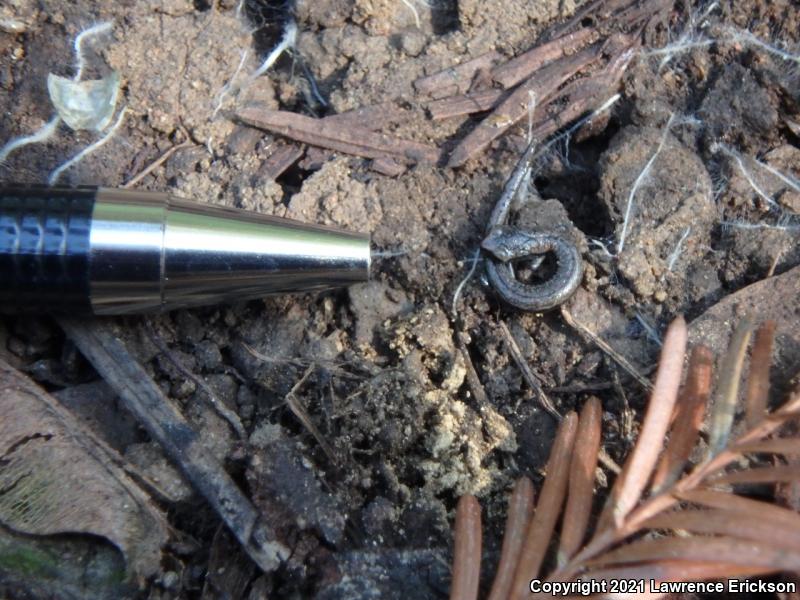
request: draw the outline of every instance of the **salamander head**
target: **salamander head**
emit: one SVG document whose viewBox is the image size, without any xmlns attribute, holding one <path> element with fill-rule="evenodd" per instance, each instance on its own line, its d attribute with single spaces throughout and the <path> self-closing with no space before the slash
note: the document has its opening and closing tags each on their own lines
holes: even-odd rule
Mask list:
<svg viewBox="0 0 800 600">
<path fill-rule="evenodd" d="M 481 243 L 482 248 L 502 262 L 507 262 L 525 253 L 521 251 L 531 240 L 531 234 L 518 229 L 504 226 L 500 226 L 492 229 L 487 236 Z"/>
</svg>

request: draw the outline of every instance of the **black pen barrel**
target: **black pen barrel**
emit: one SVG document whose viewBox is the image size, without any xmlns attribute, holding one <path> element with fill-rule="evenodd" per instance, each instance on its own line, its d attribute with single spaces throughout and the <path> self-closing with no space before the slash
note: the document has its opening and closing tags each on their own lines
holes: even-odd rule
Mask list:
<svg viewBox="0 0 800 600">
<path fill-rule="evenodd" d="M 122 314 L 156 312 L 179 308 L 259 298 L 270 294 L 310 291 L 352 284 L 369 279 L 370 259 L 369 236 L 240 210 L 175 198 L 166 194 L 104 188 L 60 188 L 29 186 L 0 186 L 0 311 L 8 313 L 43 312 L 89 314 Z"/>
</svg>

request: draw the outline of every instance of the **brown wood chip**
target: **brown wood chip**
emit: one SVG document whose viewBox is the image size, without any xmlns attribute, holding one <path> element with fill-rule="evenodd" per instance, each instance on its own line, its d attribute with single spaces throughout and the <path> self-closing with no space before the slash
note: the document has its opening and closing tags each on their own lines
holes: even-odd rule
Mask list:
<svg viewBox="0 0 800 600">
<path fill-rule="evenodd" d="M 501 90 L 487 90 L 464 95 L 454 96 L 431 102 L 427 107 L 432 119 L 438 120 L 480 112 L 489 110 L 497 106 L 499 102 L 508 97 L 509 93 Z"/>
<path fill-rule="evenodd" d="M 596 30 L 591 28 L 584 28 L 533 48 L 501 65 L 494 68 L 491 73 L 493 79 L 499 83 L 506 89 L 513 87 L 526 79 L 543 66 L 567 55 L 577 51 L 588 43 L 596 34 Z"/>
<path fill-rule="evenodd" d="M 278 133 L 291 139 L 353 155 L 374 158 L 390 156 L 403 160 L 419 163 L 437 163 L 440 154 L 438 149 L 427 144 L 395 138 L 386 134 L 373 132 L 366 128 L 350 124 L 344 125 L 324 119 L 317 119 L 290 112 L 252 107 L 239 110 L 237 116 L 245 124 Z"/>
<path fill-rule="evenodd" d="M 281 144 L 270 155 L 261 166 L 258 173 L 269 180 L 274 180 L 301 158 L 304 153 L 303 148 L 295 144 Z"/>
<path fill-rule="evenodd" d="M 566 106 L 560 109 L 552 116 L 536 124 L 533 131 L 533 138 L 538 139 L 545 139 L 566 125 L 598 107 L 603 101 L 607 100 L 612 96 L 618 85 L 627 64 L 624 55 L 620 55 L 607 70 L 594 77 L 581 79 L 571 83 L 561 91 L 558 96 L 552 99 L 547 109 L 561 107 L 566 101 Z"/>
<path fill-rule="evenodd" d="M 396 125 L 406 123 L 414 117 L 414 111 L 403 108 L 390 101 L 377 104 L 365 106 L 341 113 L 327 116 L 321 119 L 327 123 L 333 123 L 339 126 L 356 126 L 375 131 L 383 130 L 387 125 Z"/>
<path fill-rule="evenodd" d="M 541 119 L 544 115 L 542 108 L 543 101 L 554 93 L 556 89 L 576 73 L 600 58 L 599 47 L 590 47 L 572 56 L 554 62 L 535 73 L 528 81 L 521 85 L 495 108 L 491 115 L 487 117 L 460 142 L 451 154 L 448 165 L 452 167 L 461 166 L 484 149 L 494 140 L 501 136 L 511 127 L 527 115 L 531 101 L 531 96 L 535 98 L 537 106 L 535 116 Z"/>
<path fill-rule="evenodd" d="M 395 177 L 400 175 L 406 171 L 406 166 L 392 158 L 388 157 L 374 159 L 371 165 L 372 170 L 384 175 Z"/>
<path fill-rule="evenodd" d="M 476 74 L 481 71 L 489 69 L 503 57 L 498 53 L 493 51 L 481 55 L 458 65 L 450 67 L 427 76 L 422 77 L 414 81 L 413 85 L 417 92 L 427 95 L 434 99 L 438 99 L 458 94 L 462 94 L 468 91 Z"/>
</svg>

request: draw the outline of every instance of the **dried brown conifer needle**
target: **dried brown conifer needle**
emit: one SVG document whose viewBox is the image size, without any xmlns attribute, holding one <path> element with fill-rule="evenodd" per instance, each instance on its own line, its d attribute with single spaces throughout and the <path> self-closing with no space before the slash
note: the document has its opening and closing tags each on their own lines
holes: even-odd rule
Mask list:
<svg viewBox="0 0 800 600">
<path fill-rule="evenodd" d="M 780 466 L 775 466 L 752 468 L 741 471 L 726 473 L 721 476 L 713 478 L 709 483 L 716 485 L 721 484 L 752 484 L 785 482 L 800 481 L 800 466 L 796 465 L 782 465 Z"/>
<path fill-rule="evenodd" d="M 254 106 L 249 106 L 237 111 L 237 119 L 247 125 L 270 131 L 300 142 L 348 154 L 370 158 L 379 158 L 390 156 L 401 160 L 406 159 L 419 163 L 436 163 L 439 158 L 439 149 L 419 142 L 396 138 L 386 134 L 372 131 L 367 128 L 338 120 L 317 119 L 287 111 L 266 109 Z"/>
<path fill-rule="evenodd" d="M 800 438 L 793 437 L 791 438 L 775 438 L 743 444 L 737 444 L 735 447 L 738 452 L 745 453 L 765 453 L 791 455 L 800 455 Z"/>
<path fill-rule="evenodd" d="M 508 598 L 518 600 L 526 597 L 530 579 L 537 578 L 564 500 L 568 481 L 570 498 L 564 520 L 558 567 L 547 580 L 564 582 L 576 579 L 651 579 L 656 582 L 707 580 L 800 570 L 800 514 L 769 502 L 749 499 L 729 490 L 714 490 L 713 485 L 766 484 L 800 481 L 800 464 L 735 469 L 728 473 L 724 470 L 749 453 L 800 455 L 800 440 L 795 430 L 783 432 L 786 437 L 767 439 L 800 414 L 800 387 L 794 389 L 782 406 L 758 420 L 756 425 L 725 445 L 718 453 L 672 483 L 654 479 L 660 490 L 642 502 L 642 494 L 654 469 L 671 416 L 675 414 L 671 439 L 680 439 L 683 428 L 693 430 L 686 438 L 696 440 L 699 418 L 696 397 L 707 398 L 712 360 L 707 349 L 700 347 L 694 351 L 683 397 L 688 406 L 675 411 L 675 405 L 687 335 L 685 322 L 679 317 L 668 328 L 652 394 L 637 442 L 610 495 L 594 537 L 581 548 L 581 539 L 571 529 L 584 529 L 573 524 L 577 510 L 571 507 L 575 490 L 583 489 L 579 497 L 592 494 L 583 455 L 596 457 L 595 427 L 599 428 L 599 405 L 594 400 L 586 406 L 579 422 L 574 412 L 566 417 L 559 428 L 547 466 L 547 478 L 535 513 L 529 524 Z M 724 377 L 740 377 L 741 369 L 734 364 L 741 360 L 749 329 L 740 325 L 732 341 Z M 675 465 L 682 465 L 692 444 L 673 442 L 681 449 L 663 460 L 658 472 L 672 473 Z M 648 529 L 689 532 L 687 536 L 641 536 Z M 568 465 L 571 473 L 582 471 L 581 484 L 565 473 Z M 726 397 L 732 395 L 729 382 L 721 381 Z"/>
<path fill-rule="evenodd" d="M 714 398 L 709 427 L 709 441 L 708 458 L 713 457 L 723 450 L 727 444 L 730 433 L 732 427 L 744 359 L 753 326 L 752 320 L 747 316 L 737 326 L 732 336 L 729 347 L 724 357 L 720 368 L 718 388 Z"/>
<path fill-rule="evenodd" d="M 590 571 L 581 575 L 584 580 L 647 580 L 652 579 L 656 582 L 672 581 L 679 582 L 708 580 L 732 577 L 745 577 L 771 573 L 773 569 L 766 567 L 745 566 L 713 561 L 685 561 L 677 559 L 675 560 L 664 560 L 657 563 L 648 563 L 643 565 L 629 566 Z M 643 596 L 636 594 L 637 599 Z M 657 597 L 664 597 L 661 593 Z"/>
<path fill-rule="evenodd" d="M 700 465 L 689 474 L 676 483 L 674 493 L 682 493 L 696 488 L 704 483 L 709 476 L 719 472 L 740 458 L 741 454 L 752 444 L 763 442 L 770 435 L 784 426 L 787 420 L 796 417 L 800 411 L 800 386 L 797 386 L 790 395 L 788 400 L 779 408 L 753 428 L 747 431 L 737 438 L 738 439 L 711 460 Z"/>
<path fill-rule="evenodd" d="M 528 478 L 523 476 L 516 483 L 510 498 L 507 520 L 498 569 L 489 595 L 488 600 L 506 600 L 510 592 L 516 567 L 532 512 L 534 499 L 534 490 L 532 482 Z"/>
<path fill-rule="evenodd" d="M 567 504 L 565 508 L 557 562 L 562 565 L 579 549 L 584 539 L 591 514 L 595 475 L 601 441 L 601 426 L 602 408 L 600 402 L 595 396 L 587 401 L 581 412 L 570 469 L 570 473 Z"/>
<path fill-rule="evenodd" d="M 708 490 L 694 490 L 676 494 L 680 499 L 695 504 L 715 509 L 725 510 L 740 515 L 745 519 L 757 522 L 766 522 L 778 525 L 783 528 L 800 531 L 800 515 L 792 510 L 770 503 L 743 497 L 727 492 Z"/>
<path fill-rule="evenodd" d="M 476 600 L 478 593 L 481 557 L 481 506 L 473 495 L 464 495 L 459 500 L 456 512 L 453 568 L 450 600 Z"/>
<path fill-rule="evenodd" d="M 467 91 L 474 80 L 482 71 L 488 70 L 503 57 L 496 51 L 490 51 L 472 59 L 419 78 L 413 82 L 415 90 L 432 98 L 440 98 Z"/>
<path fill-rule="evenodd" d="M 710 349 L 701 345 L 692 349 L 686 381 L 676 408 L 676 416 L 673 422 L 668 443 L 654 476 L 651 489 L 656 493 L 675 482 L 680 475 L 697 441 L 699 432 L 702 425 L 711 388 L 713 359 Z"/>
<path fill-rule="evenodd" d="M 768 400 L 769 386 L 769 374 L 776 323 L 775 321 L 766 321 L 757 330 L 751 355 L 750 367 L 747 382 L 745 399 L 746 423 L 748 427 L 754 427 L 766 414 Z"/>
<path fill-rule="evenodd" d="M 610 551 L 598 557 L 596 561 L 591 561 L 589 565 L 617 565 L 629 563 L 659 562 L 663 560 L 674 560 L 714 562 L 753 567 L 768 567 L 774 572 L 786 570 L 793 571 L 800 568 L 800 552 L 790 551 L 782 547 L 775 547 L 769 542 L 752 542 L 743 543 L 740 538 L 723 536 L 719 537 L 698 537 L 680 538 L 668 537 L 638 540 Z"/>
<path fill-rule="evenodd" d="M 504 92 L 500 90 L 490 89 L 458 96 L 449 97 L 429 103 L 427 107 L 429 113 L 433 120 L 438 120 L 490 110 L 496 106 L 499 102 L 510 94 L 510 92 Z"/>
<path fill-rule="evenodd" d="M 638 502 L 651 476 L 663 444 L 677 397 L 683 365 L 683 360 L 687 339 L 687 328 L 684 318 L 679 316 L 670 325 L 666 332 L 652 394 L 645 415 L 637 442 L 628 459 L 612 490 L 610 500 L 598 526 L 598 532 L 612 525 L 618 526 Z"/>
<path fill-rule="evenodd" d="M 652 529 L 683 531 L 706 535 L 723 535 L 765 543 L 770 543 L 800 553 L 800 527 L 788 528 L 782 523 L 771 522 L 765 519 L 756 518 L 750 513 L 712 509 L 685 509 L 656 515 L 644 523 L 644 527 Z"/>
<path fill-rule="evenodd" d="M 529 581 L 537 576 L 563 505 L 569 474 L 569 469 L 578 423 L 577 413 L 571 412 L 565 416 L 560 425 L 551 450 L 546 469 L 546 479 L 532 520 L 530 524 L 515 573 L 513 586 L 509 598 L 520 600 L 528 595 Z"/>
</svg>

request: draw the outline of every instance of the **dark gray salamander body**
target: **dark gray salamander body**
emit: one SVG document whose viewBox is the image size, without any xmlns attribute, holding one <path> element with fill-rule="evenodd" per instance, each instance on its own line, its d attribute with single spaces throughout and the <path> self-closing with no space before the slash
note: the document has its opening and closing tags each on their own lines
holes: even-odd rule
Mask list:
<svg viewBox="0 0 800 600">
<path fill-rule="evenodd" d="M 519 309 L 533 312 L 549 310 L 563 303 L 573 294 L 581 282 L 583 274 L 583 266 L 580 254 L 574 244 L 555 234 L 530 232 L 504 227 L 496 227 L 483 243 L 483 248 L 495 256 L 487 261 L 486 271 L 490 283 L 500 298 L 509 304 Z M 556 272 L 547 280 L 538 284 L 523 283 L 516 279 L 511 261 L 529 258 L 534 259 L 548 252 L 554 252 L 557 262 Z"/>
</svg>

